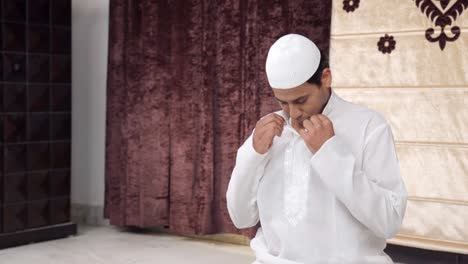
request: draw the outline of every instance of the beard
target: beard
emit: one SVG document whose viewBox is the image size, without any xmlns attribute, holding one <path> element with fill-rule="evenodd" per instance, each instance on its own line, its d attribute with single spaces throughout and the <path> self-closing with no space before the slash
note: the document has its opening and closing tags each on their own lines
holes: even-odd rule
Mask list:
<svg viewBox="0 0 468 264">
<path fill-rule="evenodd" d="M 292 119 L 292 125 L 295 130 L 296 128 L 296 130 L 298 133 L 300 129 L 304 129 L 304 124 L 303 126 L 304 121 L 310 118 L 310 116 L 304 116 L 306 117 L 302 117 L 298 119 Z"/>
<path fill-rule="evenodd" d="M 303 127 L 303 125 L 304 121 L 310 118 L 310 116 L 306 116 L 301 118 L 298 120 L 298 123 L 301 124 L 299 125 Z"/>
</svg>

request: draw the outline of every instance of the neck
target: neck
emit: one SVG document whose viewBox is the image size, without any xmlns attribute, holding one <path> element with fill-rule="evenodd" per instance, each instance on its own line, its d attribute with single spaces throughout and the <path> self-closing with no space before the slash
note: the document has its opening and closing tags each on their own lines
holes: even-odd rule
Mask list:
<svg viewBox="0 0 468 264">
<path fill-rule="evenodd" d="M 327 91 L 326 99 L 324 104 L 322 106 L 320 113 L 324 113 L 323 112 L 330 99 L 331 95 L 331 88 L 328 88 Z"/>
</svg>

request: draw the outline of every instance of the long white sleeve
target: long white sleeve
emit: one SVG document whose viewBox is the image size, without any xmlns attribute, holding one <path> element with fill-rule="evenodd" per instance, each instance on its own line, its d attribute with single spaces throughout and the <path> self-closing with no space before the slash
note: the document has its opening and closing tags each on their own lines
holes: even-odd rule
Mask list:
<svg viewBox="0 0 468 264">
<path fill-rule="evenodd" d="M 238 150 L 236 159 L 236 163 L 231 176 L 226 195 L 228 212 L 229 212 L 231 219 L 237 228 L 246 228 L 254 226 L 258 223 L 259 217 L 257 203 L 257 191 L 260 180 L 263 175 L 266 164 L 268 161 L 268 152 L 264 154 L 257 153 L 253 147 L 253 133 Z"/>
<path fill-rule="evenodd" d="M 399 164 L 390 127 L 385 123 L 377 127 L 367 136 L 362 159 L 362 168 L 358 168 L 355 158 L 345 142 L 338 135 L 329 139 L 311 159 L 312 165 L 326 185 L 348 209 L 357 220 L 367 227 L 377 236 L 383 238 L 391 238 L 399 231 L 405 211 L 407 195 L 405 187 L 400 175 Z"/>
</svg>

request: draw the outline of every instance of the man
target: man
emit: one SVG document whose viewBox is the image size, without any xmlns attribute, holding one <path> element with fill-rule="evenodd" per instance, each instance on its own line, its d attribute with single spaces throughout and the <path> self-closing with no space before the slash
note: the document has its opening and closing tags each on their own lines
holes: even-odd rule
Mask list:
<svg viewBox="0 0 468 264">
<path fill-rule="evenodd" d="M 382 116 L 364 107 L 353 104 L 338 97 L 331 88 L 332 75 L 325 59 L 312 41 L 301 35 L 289 34 L 278 39 L 269 50 L 266 62 L 267 78 L 275 96 L 283 110 L 268 115 L 259 120 L 252 134 L 238 150 L 236 162 L 227 191 L 227 203 L 230 217 L 237 228 L 246 228 L 254 226 L 260 221 L 261 225 L 250 244 L 256 255 L 256 264 L 367 263 L 394 263 L 383 251 L 386 246 L 386 239 L 393 237 L 400 229 L 406 206 L 407 193 L 401 178 L 391 128 Z"/>
</svg>

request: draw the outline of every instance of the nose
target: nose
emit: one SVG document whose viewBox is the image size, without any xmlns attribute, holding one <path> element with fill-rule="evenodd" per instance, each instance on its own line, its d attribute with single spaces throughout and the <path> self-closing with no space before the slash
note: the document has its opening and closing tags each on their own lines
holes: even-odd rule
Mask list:
<svg viewBox="0 0 468 264">
<path fill-rule="evenodd" d="M 299 119 L 301 117 L 302 113 L 302 112 L 297 106 L 291 105 L 289 107 L 290 112 L 289 114 L 292 119 Z"/>
</svg>

